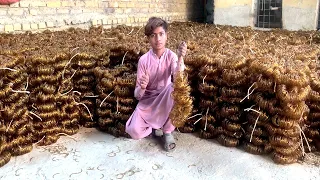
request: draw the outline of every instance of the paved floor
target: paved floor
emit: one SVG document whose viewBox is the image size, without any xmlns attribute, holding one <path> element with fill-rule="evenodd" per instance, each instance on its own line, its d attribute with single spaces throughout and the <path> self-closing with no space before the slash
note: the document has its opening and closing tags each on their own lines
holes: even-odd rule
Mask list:
<svg viewBox="0 0 320 180">
<path fill-rule="evenodd" d="M 172 179 L 176 180 L 181 179 L 217 180 L 222 179 L 257 179 L 261 180 L 280 179 L 300 180 L 305 179 L 320 179 L 320 167 L 313 165 L 296 163 L 291 165 L 277 165 L 268 157 L 258 156 L 247 153 L 240 149 L 223 147 L 213 140 L 208 140 L 200 139 L 192 134 L 186 134 L 176 133 L 177 142 L 178 148 L 173 152 L 167 153 L 162 150 L 160 141 L 152 138 L 147 138 L 137 141 L 124 138 L 117 138 L 93 129 L 85 129 L 85 128 L 71 138 L 65 136 L 60 138 L 57 143 L 49 146 L 41 147 L 35 146 L 33 152 L 17 157 L 11 158 L 11 161 L 0 169 L 0 179 L 6 180 L 21 179 L 57 179 L 61 180 L 68 179 L 88 179 L 92 180 L 105 179 L 135 179 L 140 180 L 157 179 Z"/>
</svg>

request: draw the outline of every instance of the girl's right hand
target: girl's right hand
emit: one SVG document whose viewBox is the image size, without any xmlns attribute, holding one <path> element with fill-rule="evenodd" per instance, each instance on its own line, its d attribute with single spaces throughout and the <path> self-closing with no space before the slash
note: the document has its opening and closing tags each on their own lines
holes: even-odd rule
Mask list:
<svg viewBox="0 0 320 180">
<path fill-rule="evenodd" d="M 145 74 L 141 76 L 143 77 L 140 78 L 140 85 L 141 89 L 146 89 L 147 86 L 149 82 L 149 76 Z"/>
</svg>

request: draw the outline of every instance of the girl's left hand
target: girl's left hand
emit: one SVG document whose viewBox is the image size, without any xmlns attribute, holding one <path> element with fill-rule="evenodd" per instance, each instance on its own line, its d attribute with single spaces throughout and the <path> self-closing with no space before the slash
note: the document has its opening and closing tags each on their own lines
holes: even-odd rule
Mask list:
<svg viewBox="0 0 320 180">
<path fill-rule="evenodd" d="M 183 42 L 179 45 L 178 50 L 178 57 L 184 57 L 186 55 L 187 49 L 187 44 L 184 42 Z"/>
</svg>

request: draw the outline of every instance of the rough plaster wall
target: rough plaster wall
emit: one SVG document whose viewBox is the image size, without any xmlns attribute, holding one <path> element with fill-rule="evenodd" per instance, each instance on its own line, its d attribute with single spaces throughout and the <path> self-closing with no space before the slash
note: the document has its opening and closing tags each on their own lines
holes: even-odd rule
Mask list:
<svg viewBox="0 0 320 180">
<path fill-rule="evenodd" d="M 290 30 L 315 30 L 317 25 L 318 15 L 317 11 L 318 11 L 319 0 L 283 0 L 283 28 Z"/>
<path fill-rule="evenodd" d="M 251 5 L 242 5 L 238 6 L 232 6 L 224 8 L 222 8 L 216 7 L 214 13 L 215 24 L 223 25 L 242 26 L 251 26 L 252 24 L 252 18 L 253 14 L 252 13 L 252 9 Z"/>
<path fill-rule="evenodd" d="M 316 8 L 307 8 L 289 7 L 283 7 L 283 27 L 284 29 L 293 30 L 316 30 L 315 23 L 317 17 L 316 16 Z"/>
</svg>

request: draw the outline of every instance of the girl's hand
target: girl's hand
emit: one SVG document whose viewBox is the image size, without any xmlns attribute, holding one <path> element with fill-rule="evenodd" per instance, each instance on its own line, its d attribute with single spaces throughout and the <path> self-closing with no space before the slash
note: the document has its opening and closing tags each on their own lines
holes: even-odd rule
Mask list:
<svg viewBox="0 0 320 180">
<path fill-rule="evenodd" d="M 143 77 L 140 78 L 140 85 L 141 89 L 146 89 L 147 86 L 149 81 L 149 76 L 145 74 L 141 76 Z"/>
<path fill-rule="evenodd" d="M 180 57 L 184 57 L 186 55 L 187 49 L 187 44 L 184 42 L 183 42 L 179 45 L 178 50 L 178 59 Z"/>
</svg>

